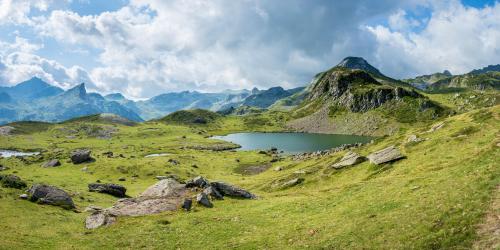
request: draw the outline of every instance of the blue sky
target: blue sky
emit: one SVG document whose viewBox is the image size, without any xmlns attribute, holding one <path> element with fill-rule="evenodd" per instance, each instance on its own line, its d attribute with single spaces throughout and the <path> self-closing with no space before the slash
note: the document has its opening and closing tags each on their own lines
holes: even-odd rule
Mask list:
<svg viewBox="0 0 500 250">
<path fill-rule="evenodd" d="M 403 78 L 440 71 L 447 69 L 456 74 L 465 73 L 473 69 L 500 62 L 500 5 L 496 1 L 450 0 L 435 1 L 427 0 L 336 0 L 298 0 L 276 1 L 254 0 L 239 1 L 219 0 L 36 0 L 0 0 L 0 85 L 9 86 L 34 76 L 40 77 L 52 84 L 67 88 L 84 81 L 89 89 L 103 93 L 120 92 L 131 98 L 146 98 L 167 91 L 195 90 L 208 92 L 256 87 L 266 88 L 278 85 L 290 88 L 307 84 L 315 74 L 333 66 L 346 56 L 362 56 L 388 76 Z"/>
</svg>

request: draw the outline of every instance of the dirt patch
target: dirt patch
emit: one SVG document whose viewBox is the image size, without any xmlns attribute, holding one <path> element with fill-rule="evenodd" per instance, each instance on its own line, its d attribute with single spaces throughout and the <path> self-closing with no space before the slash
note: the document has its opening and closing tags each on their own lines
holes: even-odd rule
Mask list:
<svg viewBox="0 0 500 250">
<path fill-rule="evenodd" d="M 261 173 L 272 167 L 272 164 L 268 163 L 267 164 L 255 165 L 242 165 L 236 168 L 234 171 L 235 172 L 239 174 L 246 175 L 256 175 Z"/>
<path fill-rule="evenodd" d="M 498 185 L 495 190 L 493 195 L 493 199 L 489 208 L 482 223 L 478 225 L 478 229 L 477 232 L 478 236 L 478 240 L 473 244 L 473 249 L 500 249 L 500 185 Z"/>
</svg>

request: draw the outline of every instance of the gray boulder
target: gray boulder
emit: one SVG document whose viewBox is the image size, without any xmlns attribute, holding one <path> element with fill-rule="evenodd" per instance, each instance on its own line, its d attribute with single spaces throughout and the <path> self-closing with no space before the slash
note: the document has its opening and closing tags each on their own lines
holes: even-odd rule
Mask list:
<svg viewBox="0 0 500 250">
<path fill-rule="evenodd" d="M 39 203 L 40 204 L 46 204 L 56 206 L 60 206 L 66 209 L 71 209 L 75 208 L 74 202 L 67 192 L 63 190 L 56 187 L 43 184 L 34 184 L 28 191 L 30 197 L 29 198 L 30 201 Z"/>
<path fill-rule="evenodd" d="M 104 184 L 98 183 L 92 183 L 87 185 L 90 192 L 94 192 L 105 193 L 112 195 L 116 197 L 125 197 L 126 195 L 126 188 L 120 185 L 116 184 L 108 183 Z"/>
<path fill-rule="evenodd" d="M 344 167 L 351 166 L 358 164 L 366 160 L 366 158 L 354 152 L 350 151 L 346 153 L 340 161 L 332 165 L 333 168 L 339 169 Z"/>
<path fill-rule="evenodd" d="M 198 176 L 194 178 L 186 183 L 186 187 L 188 188 L 195 187 L 204 188 L 210 185 L 210 183 L 208 180 L 201 176 Z"/>
<path fill-rule="evenodd" d="M 182 208 L 186 211 L 190 211 L 192 206 L 192 200 L 190 199 L 185 199 L 182 205 Z"/>
<path fill-rule="evenodd" d="M 223 196 L 218 190 L 211 186 L 209 186 L 203 190 L 204 193 L 215 199 L 222 200 L 223 198 Z"/>
<path fill-rule="evenodd" d="M 91 161 L 92 159 L 90 155 L 91 153 L 91 151 L 87 149 L 80 149 L 73 151 L 71 154 L 71 160 L 74 164 L 78 164 Z"/>
<path fill-rule="evenodd" d="M 196 200 L 198 204 L 202 205 L 209 208 L 213 207 L 213 205 L 210 201 L 207 194 L 202 192 L 203 193 L 199 193 L 196 197 Z"/>
<path fill-rule="evenodd" d="M 106 210 L 117 216 L 139 216 L 177 210 L 188 195 L 185 185 L 179 183 L 173 179 L 166 179 L 158 182 L 144 191 L 144 192 L 135 198 L 127 198 L 118 200 L 112 207 Z"/>
<path fill-rule="evenodd" d="M 395 146 L 391 146 L 386 148 L 368 155 L 368 160 L 369 158 L 370 162 L 377 165 L 386 163 L 396 161 L 405 157 Z"/>
<path fill-rule="evenodd" d="M 27 184 L 19 177 L 15 175 L 0 175 L 0 183 L 2 187 L 8 188 L 12 188 L 21 189 L 27 187 Z"/>
<path fill-rule="evenodd" d="M 222 182 L 213 182 L 212 181 L 211 186 L 221 193 L 222 195 L 227 196 L 239 198 L 251 199 L 255 199 L 256 197 L 255 195 L 239 187 L 235 186 Z"/>
<path fill-rule="evenodd" d="M 303 182 L 304 180 L 304 178 L 295 178 L 293 179 L 292 179 L 286 182 L 281 185 L 281 188 L 286 188 L 290 187 L 295 186 Z"/>
<path fill-rule="evenodd" d="M 85 223 L 85 227 L 88 229 L 94 229 L 103 226 L 107 226 L 113 224 L 116 220 L 116 216 L 106 211 L 96 211 L 86 218 Z"/>
<path fill-rule="evenodd" d="M 46 168 L 50 167 L 54 167 L 59 166 L 61 165 L 60 161 L 57 159 L 53 159 L 49 161 L 43 164 L 42 163 L 42 167 Z"/>
</svg>

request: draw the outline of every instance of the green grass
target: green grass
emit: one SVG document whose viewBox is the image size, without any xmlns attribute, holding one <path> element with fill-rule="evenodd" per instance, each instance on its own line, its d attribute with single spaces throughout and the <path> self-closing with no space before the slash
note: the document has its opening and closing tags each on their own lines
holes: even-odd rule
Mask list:
<svg viewBox="0 0 500 250">
<path fill-rule="evenodd" d="M 57 124 L 44 131 L 0 138 L 1 147 L 44 150 L 42 156 L 23 160 L 15 158 L 0 159 L 0 164 L 10 167 L 4 174 L 14 173 L 29 183 L 42 182 L 58 186 L 70 192 L 79 210 L 91 204 L 108 207 L 117 199 L 105 194 L 87 192 L 87 184 L 98 180 L 126 185 L 128 195 L 135 196 L 156 182 L 155 175 L 175 174 L 184 179 L 201 174 L 211 180 L 223 180 L 246 188 L 259 196 L 258 200 L 240 200 L 228 198 L 222 201 L 215 201 L 212 209 L 197 207 L 190 213 L 179 211 L 139 217 L 121 217 L 115 225 L 94 230 L 85 230 L 83 222 L 88 213 L 76 213 L 55 207 L 39 205 L 16 198 L 23 190 L 0 188 L 0 249 L 114 249 L 118 248 L 175 249 L 219 249 L 223 248 L 256 249 L 466 249 L 476 240 L 475 230 L 489 204 L 493 188 L 500 183 L 500 170 L 498 162 L 500 156 L 499 137 L 500 105 L 444 119 L 445 127 L 432 133 L 421 133 L 429 129 L 431 125 L 413 127 L 389 137 L 378 138 L 374 143 L 355 150 L 363 156 L 391 145 L 397 145 L 408 158 L 385 166 L 374 166 L 366 162 L 350 168 L 335 170 L 329 167 L 346 152 L 340 152 L 329 156 L 303 161 L 294 161 L 289 158 L 273 163 L 272 167 L 262 173 L 254 175 L 241 175 L 241 167 L 269 163 L 272 158 L 254 151 L 217 152 L 182 149 L 183 146 L 219 143 L 205 136 L 244 130 L 276 131 L 282 129 L 283 112 L 270 112 L 246 120 L 241 117 L 222 117 L 212 124 L 200 125 L 168 125 L 162 122 L 150 122 L 131 127 L 117 126 L 120 131 L 110 139 L 104 140 L 84 135 L 71 139 L 59 135 L 60 129 L 72 124 Z M 70 150 L 83 147 L 91 148 L 97 161 L 82 165 L 74 165 L 67 162 Z M 304 178 L 304 182 L 294 187 L 283 189 L 271 189 L 272 183 L 297 177 Z M 41 169 L 40 164 L 55 156 L 61 159 L 62 167 Z M 412 133 L 428 140 L 406 146 L 405 140 Z M 172 155 L 156 158 L 143 158 L 147 154 L 164 152 Z M 101 154 L 108 150 L 125 157 L 107 158 Z M 175 167 L 166 161 L 171 158 L 181 163 Z M 466 137 L 457 138 L 453 135 L 465 132 L 470 132 Z M 283 171 L 273 171 L 275 166 L 283 166 Z M 126 182 L 118 182 L 119 177 L 126 177 Z M 299 170 L 304 170 L 307 174 L 295 174 Z M 88 172 L 81 171 L 81 167 L 88 167 Z"/>
</svg>

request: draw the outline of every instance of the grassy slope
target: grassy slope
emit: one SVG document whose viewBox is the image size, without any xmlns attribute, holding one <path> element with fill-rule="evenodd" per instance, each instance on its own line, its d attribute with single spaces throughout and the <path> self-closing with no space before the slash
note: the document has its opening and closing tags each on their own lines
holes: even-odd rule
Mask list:
<svg viewBox="0 0 500 250">
<path fill-rule="evenodd" d="M 11 148 L 46 148 L 45 159 L 57 154 L 64 160 L 72 148 L 91 147 L 97 159 L 94 163 L 76 166 L 64 161 L 62 167 L 50 169 L 39 168 L 42 160 L 25 163 L 18 159 L 0 159 L 0 163 L 12 168 L 5 172 L 14 173 L 31 182 L 44 182 L 60 186 L 74 194 L 74 200 L 80 209 L 90 204 L 110 207 L 116 199 L 110 196 L 87 192 L 86 185 L 98 179 L 104 182 L 117 182 L 118 177 L 126 177 L 125 185 L 130 196 L 136 195 L 155 182 L 154 176 L 171 173 L 185 178 L 200 174 L 212 179 L 220 179 L 240 185 L 259 195 L 262 199 L 249 201 L 229 199 L 216 201 L 213 209 L 196 208 L 192 213 L 176 212 L 133 218 L 122 218 L 113 226 L 90 231 L 84 229 L 83 223 L 86 213 L 75 213 L 54 207 L 38 205 L 16 198 L 23 191 L 0 188 L 0 229 L 3 233 L 0 239 L 0 248 L 165 248 L 169 249 L 264 248 L 468 248 L 475 239 L 475 225 L 479 223 L 486 209 L 494 186 L 499 184 L 500 172 L 497 160 L 500 156 L 499 135 L 500 106 L 447 118 L 445 126 L 436 132 L 418 135 L 429 140 L 415 144 L 403 145 L 407 135 L 420 133 L 427 130 L 428 126 L 380 139 L 373 144 L 357 150 L 364 155 L 392 144 L 398 144 L 408 159 L 381 167 L 373 166 L 366 162 L 355 167 L 342 170 L 333 170 L 327 167 L 344 153 L 302 162 L 294 162 L 290 158 L 273 164 L 285 167 L 283 171 L 276 172 L 271 169 L 258 175 L 243 176 L 234 172 L 243 165 L 259 164 L 270 161 L 270 157 L 252 152 L 211 152 L 179 149 L 183 145 L 215 143 L 203 137 L 207 134 L 225 133 L 242 129 L 280 130 L 280 113 L 266 114 L 267 119 L 256 116 L 249 120 L 233 117 L 222 120 L 208 127 L 196 126 L 188 127 L 150 123 L 132 127 L 119 126 L 120 132 L 109 141 L 84 137 L 71 139 L 53 137 L 59 132 L 54 128 L 39 134 L 0 138 L 0 145 Z M 309 173 L 302 176 L 306 179 L 302 185 L 284 190 L 273 190 L 271 183 L 296 177 L 293 172 L 303 169 Z M 147 153 L 169 152 L 175 155 L 156 158 L 143 158 Z M 127 158 L 104 158 L 101 153 L 110 150 Z M 171 166 L 166 162 L 170 157 L 181 161 L 180 166 Z M 84 165 L 90 169 L 87 173 L 80 170 Z M 456 135 L 469 134 L 463 138 Z"/>
</svg>

